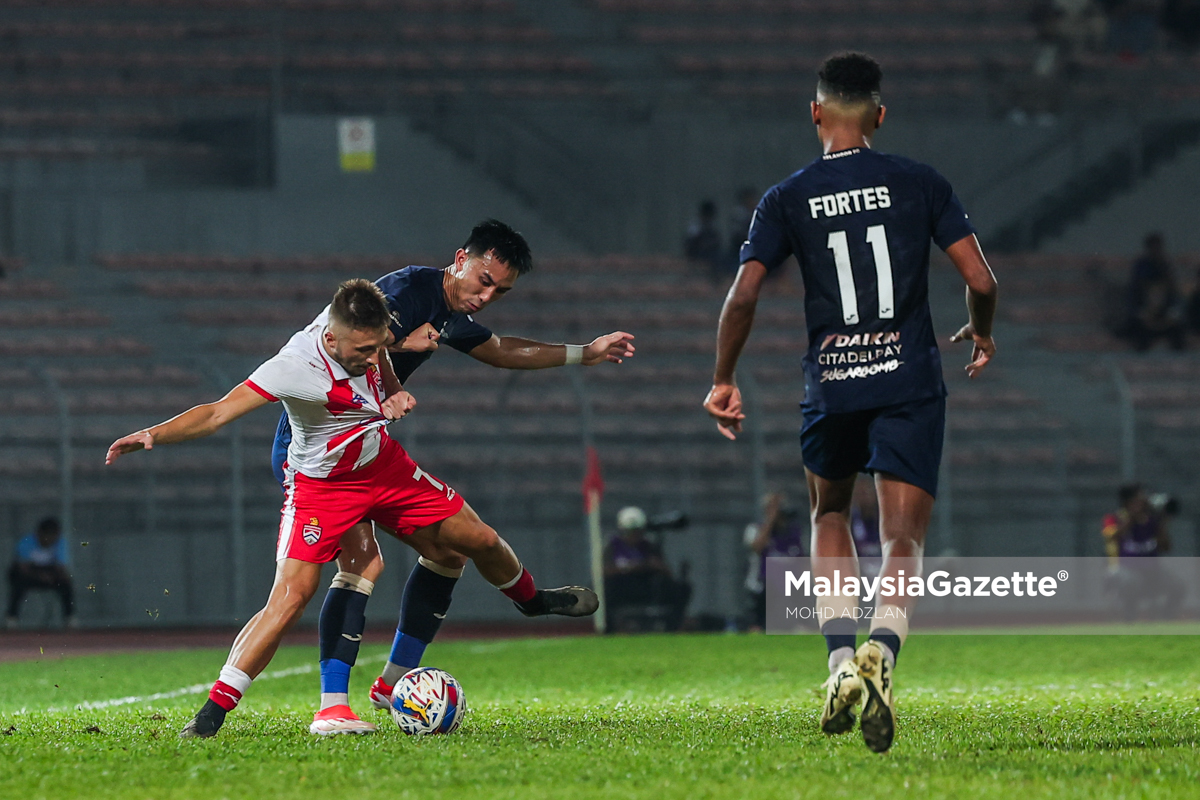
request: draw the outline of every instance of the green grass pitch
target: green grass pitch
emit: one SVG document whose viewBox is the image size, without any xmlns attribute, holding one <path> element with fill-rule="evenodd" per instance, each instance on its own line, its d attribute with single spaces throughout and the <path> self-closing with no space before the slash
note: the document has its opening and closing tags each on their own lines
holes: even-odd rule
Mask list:
<svg viewBox="0 0 1200 800">
<path fill-rule="evenodd" d="M 699 635 L 446 642 L 431 646 L 425 662 L 448 670 L 461 680 L 472 712 L 454 736 L 408 739 L 365 701 L 365 692 L 385 654 L 384 647 L 365 647 L 351 684 L 356 711 L 381 723 L 377 736 L 318 738 L 306 733 L 319 689 L 313 672 L 258 682 L 215 740 L 180 742 L 175 736 L 204 695 L 93 710 L 56 710 L 84 702 L 160 692 L 213 680 L 225 653 L 212 650 L 87 657 L 0 665 L 0 797 L 26 800 L 69 797 L 104 798 L 611 798 L 988 797 L 1197 797 L 1200 776 L 1200 640 L 1190 636 L 923 636 L 909 641 L 896 672 L 899 730 L 895 747 L 883 757 L 867 752 L 857 732 L 830 740 L 817 730 L 825 655 L 819 637 Z M 316 646 L 281 650 L 270 670 L 307 665 L 316 655 Z"/>
</svg>

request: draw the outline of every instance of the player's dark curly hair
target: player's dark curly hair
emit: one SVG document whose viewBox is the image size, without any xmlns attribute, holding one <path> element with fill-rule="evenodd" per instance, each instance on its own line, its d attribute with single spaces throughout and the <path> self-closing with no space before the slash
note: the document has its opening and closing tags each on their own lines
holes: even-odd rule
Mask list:
<svg viewBox="0 0 1200 800">
<path fill-rule="evenodd" d="M 381 290 L 371 281 L 359 278 L 345 281 L 340 284 L 331 304 L 329 315 L 331 319 L 354 330 L 377 330 L 389 326 L 390 318 L 386 298 Z"/>
<path fill-rule="evenodd" d="M 836 96 L 843 101 L 853 103 L 878 99 L 882 78 L 882 69 L 877 61 L 864 53 L 846 51 L 835 54 L 826 59 L 818 71 L 818 90 L 825 94 Z"/>
<path fill-rule="evenodd" d="M 495 258 L 505 263 L 520 276 L 528 272 L 533 268 L 531 252 L 529 245 L 521 234 L 506 224 L 494 219 L 486 219 L 475 226 L 463 247 L 469 254 L 480 256 L 492 251 Z"/>
</svg>

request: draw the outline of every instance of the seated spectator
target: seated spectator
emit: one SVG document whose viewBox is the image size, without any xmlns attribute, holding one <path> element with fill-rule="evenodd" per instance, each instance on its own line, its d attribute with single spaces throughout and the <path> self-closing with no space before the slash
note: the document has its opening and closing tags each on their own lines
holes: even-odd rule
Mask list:
<svg viewBox="0 0 1200 800">
<path fill-rule="evenodd" d="M 1169 39 L 1177 46 L 1186 51 L 1194 51 L 1200 43 L 1200 0 L 1166 0 L 1161 17 L 1161 24 Z"/>
<path fill-rule="evenodd" d="M 617 516 L 618 535 L 610 540 L 604 552 L 605 597 L 611 630 L 618 632 L 660 629 L 673 631 L 681 629 L 692 589 L 686 578 L 686 564 L 679 579 L 675 579 L 664 559 L 660 545 L 646 536 L 647 516 L 640 508 L 630 506 L 620 510 Z"/>
<path fill-rule="evenodd" d="M 57 519 L 48 516 L 39 523 L 35 533 L 31 533 L 20 539 L 17 545 L 14 560 L 9 570 L 10 595 L 6 623 L 9 630 L 18 626 L 20 608 L 26 593 L 32 589 L 47 589 L 58 593 L 61 602 L 64 624 L 68 627 L 75 627 L 73 591 L 71 577 L 67 568 L 67 548 Z"/>
<path fill-rule="evenodd" d="M 1047 77 L 1058 73 L 1066 62 L 1083 52 L 1099 49 L 1107 37 L 1107 18 L 1094 0 L 1039 0 L 1034 6 L 1029 17 L 1035 26 L 1040 47 L 1034 62 L 1034 71 L 1036 75 Z"/>
<path fill-rule="evenodd" d="M 1166 339 L 1174 350 L 1182 350 L 1186 344 L 1182 302 L 1169 262 L 1166 257 L 1163 237 L 1159 232 L 1145 236 L 1143 253 L 1134 263 L 1127 292 L 1127 314 L 1123 333 L 1137 351 L 1147 351 L 1159 339 Z"/>
<path fill-rule="evenodd" d="M 1108 18 L 1108 48 L 1124 60 L 1132 61 L 1145 54 L 1154 47 L 1158 22 L 1160 0 L 1104 0 L 1103 4 Z"/>
<path fill-rule="evenodd" d="M 1200 334 L 1200 268 L 1198 268 L 1188 298 L 1186 305 L 1185 314 L 1187 325 L 1191 332 Z"/>
<path fill-rule="evenodd" d="M 699 206 L 697 219 L 691 223 L 687 231 L 684 246 L 685 256 L 690 263 L 707 271 L 714 284 L 718 284 L 731 272 L 728 268 L 720 234 L 716 227 L 717 207 L 713 201 L 705 200 Z"/>
<path fill-rule="evenodd" d="M 770 493 L 763 498 L 763 518 L 761 523 L 750 523 L 745 530 L 744 540 L 750 552 L 750 568 L 745 584 L 750 600 L 750 613 L 749 626 L 750 630 L 761 630 L 765 627 L 766 609 L 766 559 L 770 557 L 799 557 L 804 555 L 804 542 L 806 528 L 799 512 L 788 504 L 783 493 Z"/>
<path fill-rule="evenodd" d="M 1122 614 L 1126 620 L 1136 620 L 1145 604 L 1153 616 L 1174 616 L 1184 595 L 1184 586 L 1176 577 L 1165 570 L 1159 558 L 1171 550 L 1168 529 L 1169 518 L 1179 510 L 1175 502 L 1161 494 L 1149 499 L 1141 484 L 1128 484 L 1119 490 L 1120 509 L 1104 517 L 1102 533 L 1109 562 L 1111 584 L 1119 598 Z"/>
<path fill-rule="evenodd" d="M 729 217 L 730 223 L 728 241 L 728 261 L 730 273 L 734 275 L 741 266 L 740 253 L 741 247 L 746 240 L 751 222 L 759 200 L 759 193 L 752 187 L 743 187 L 737 194 L 737 201 Z M 771 275 L 775 276 L 781 270 L 773 270 Z"/>
</svg>

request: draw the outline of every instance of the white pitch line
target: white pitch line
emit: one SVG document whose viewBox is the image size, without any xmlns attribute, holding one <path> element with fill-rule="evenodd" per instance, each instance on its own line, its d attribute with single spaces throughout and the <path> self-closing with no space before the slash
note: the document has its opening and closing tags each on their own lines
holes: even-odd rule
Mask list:
<svg viewBox="0 0 1200 800">
<path fill-rule="evenodd" d="M 133 705 L 190 695 L 205 693 L 212 687 L 211 682 L 191 685 L 168 691 L 141 696 L 131 696 L 95 701 L 85 701 L 70 707 L 53 707 L 46 709 L 46 713 L 59 713 L 71 710 L 93 710 L 128 705 Z M 255 679 L 256 683 L 261 681 L 314 673 L 318 671 L 320 665 L 309 663 L 303 665 L 262 673 Z M 358 659 L 358 664 L 376 661 L 385 661 L 388 657 L 388 653 L 371 657 Z"/>
</svg>

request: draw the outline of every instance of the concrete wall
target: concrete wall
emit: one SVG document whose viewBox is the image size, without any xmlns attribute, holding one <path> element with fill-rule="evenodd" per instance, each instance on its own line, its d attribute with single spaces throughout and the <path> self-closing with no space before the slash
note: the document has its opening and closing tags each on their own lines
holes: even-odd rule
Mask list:
<svg viewBox="0 0 1200 800">
<path fill-rule="evenodd" d="M 348 173 L 340 171 L 335 117 L 285 117 L 279 118 L 276 133 L 276 186 L 268 190 L 205 189 L 168 191 L 147 189 L 139 163 L 17 164 L 0 177 L 10 196 L 0 209 L 9 250 L 36 263 L 86 263 L 95 252 L 346 253 L 452 253 L 477 221 L 490 215 L 506 221 L 526 233 L 536 253 L 576 252 L 577 245 L 510 192 L 485 177 L 428 136 L 414 131 L 403 116 L 376 120 L 377 166 L 372 173 Z"/>
<path fill-rule="evenodd" d="M 1162 231 L 1166 237 L 1168 250 L 1200 252 L 1200 206 L 1197 202 L 1197 193 L 1200 188 L 1200 147 L 1194 147 L 1160 168 L 1129 192 L 1118 196 L 1043 248 L 1051 252 L 1137 253 L 1141 250 L 1143 236 L 1149 231 Z"/>
</svg>

